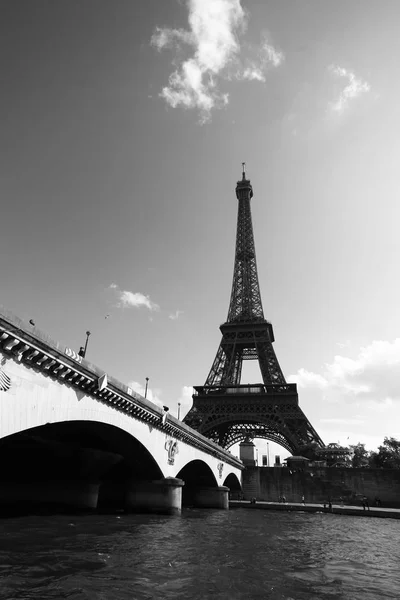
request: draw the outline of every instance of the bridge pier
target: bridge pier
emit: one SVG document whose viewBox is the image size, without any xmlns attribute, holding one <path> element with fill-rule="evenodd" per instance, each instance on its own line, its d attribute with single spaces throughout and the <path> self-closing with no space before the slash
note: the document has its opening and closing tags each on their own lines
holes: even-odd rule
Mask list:
<svg viewBox="0 0 400 600">
<path fill-rule="evenodd" d="M 169 477 L 155 481 L 135 482 L 127 491 L 125 498 L 125 510 L 133 512 L 147 512 L 165 514 L 177 514 L 181 512 L 182 502 L 182 488 L 184 484 L 183 480 L 176 478 Z"/>
<path fill-rule="evenodd" d="M 227 510 L 229 507 L 229 488 L 225 486 L 220 486 L 216 487 L 202 487 L 194 488 L 192 492 L 192 497 L 193 505 L 198 508 L 215 508 Z"/>
</svg>

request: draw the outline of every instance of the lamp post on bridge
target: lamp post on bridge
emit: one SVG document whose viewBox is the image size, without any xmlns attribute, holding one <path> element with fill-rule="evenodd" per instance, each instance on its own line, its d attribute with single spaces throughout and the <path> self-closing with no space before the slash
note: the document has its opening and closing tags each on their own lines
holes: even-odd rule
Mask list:
<svg viewBox="0 0 400 600">
<path fill-rule="evenodd" d="M 83 347 L 81 346 L 78 354 L 83 358 L 85 358 L 87 350 L 89 337 L 91 334 L 91 332 L 90 331 L 86 331 L 86 337 L 85 346 Z"/>
<path fill-rule="evenodd" d="M 148 377 L 144 378 L 146 379 L 145 392 L 145 396 L 144 394 L 145 399 L 147 398 L 147 394 L 148 384 L 149 379 Z"/>
<path fill-rule="evenodd" d="M 182 403 L 178 402 L 178 413 L 177 417 L 179 421 L 180 419 L 180 410 L 181 404 Z"/>
</svg>

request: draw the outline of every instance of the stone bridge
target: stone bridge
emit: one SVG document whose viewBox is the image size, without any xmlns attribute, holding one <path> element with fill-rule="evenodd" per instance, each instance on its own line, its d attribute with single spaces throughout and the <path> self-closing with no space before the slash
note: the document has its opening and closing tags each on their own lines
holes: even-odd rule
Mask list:
<svg viewBox="0 0 400 600">
<path fill-rule="evenodd" d="M 228 490 L 241 490 L 242 462 L 220 447 L 83 358 L 71 349 L 53 341 L 32 324 L 27 324 L 0 306 L 0 504 L 4 509 L 25 510 L 33 505 L 43 507 L 55 506 L 107 510 L 121 509 L 134 511 L 179 512 L 182 506 L 228 508 Z"/>
</svg>

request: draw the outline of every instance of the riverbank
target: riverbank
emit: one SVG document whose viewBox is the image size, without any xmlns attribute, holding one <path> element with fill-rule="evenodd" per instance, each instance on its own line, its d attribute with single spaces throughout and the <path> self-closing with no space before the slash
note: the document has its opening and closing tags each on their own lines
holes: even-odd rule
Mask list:
<svg viewBox="0 0 400 600">
<path fill-rule="evenodd" d="M 315 513 L 330 513 L 344 515 L 385 518 L 400 519 L 400 509 L 375 507 L 371 507 L 365 510 L 361 507 L 336 504 L 332 504 L 332 510 L 322 504 L 283 503 L 259 501 L 253 504 L 250 501 L 230 500 L 229 505 L 230 509 L 239 508 L 243 508 L 255 510 L 295 511 Z"/>
</svg>

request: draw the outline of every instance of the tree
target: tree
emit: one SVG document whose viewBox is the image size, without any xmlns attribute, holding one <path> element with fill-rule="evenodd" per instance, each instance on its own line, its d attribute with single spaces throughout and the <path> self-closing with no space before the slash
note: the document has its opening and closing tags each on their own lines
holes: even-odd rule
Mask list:
<svg viewBox="0 0 400 600">
<path fill-rule="evenodd" d="M 384 440 L 383 445 L 378 447 L 378 452 L 372 453 L 370 461 L 370 465 L 371 467 L 387 469 L 400 469 L 400 441 L 392 437 L 385 437 Z"/>
<path fill-rule="evenodd" d="M 350 458 L 351 466 L 355 468 L 365 467 L 369 467 L 369 461 L 371 453 L 366 450 L 364 443 L 359 442 L 355 445 L 349 445 L 350 454 Z"/>
<path fill-rule="evenodd" d="M 310 460 L 318 460 L 320 448 L 316 442 L 310 442 L 298 448 L 298 455 L 309 459 Z"/>
</svg>

